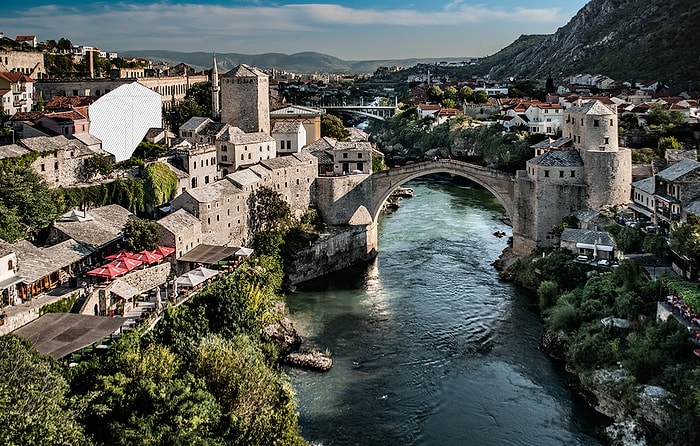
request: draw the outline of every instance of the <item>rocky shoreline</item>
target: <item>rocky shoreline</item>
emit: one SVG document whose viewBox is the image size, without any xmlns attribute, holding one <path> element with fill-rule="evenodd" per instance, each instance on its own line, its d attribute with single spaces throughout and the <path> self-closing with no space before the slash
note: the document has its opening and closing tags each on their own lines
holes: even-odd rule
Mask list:
<svg viewBox="0 0 700 446">
<path fill-rule="evenodd" d="M 628 374 L 621 364 L 614 370 L 600 369 L 593 372 L 579 373 L 567 364 L 567 356 L 569 345 L 567 336 L 563 331 L 543 330 L 540 341 L 540 349 L 554 361 L 563 364 L 565 369 L 574 379 L 571 385 L 582 395 L 589 406 L 612 421 L 601 434 L 603 441 L 612 446 L 647 446 L 647 438 L 652 431 L 662 430 L 668 423 L 671 415 L 668 408 L 676 406 L 669 392 L 657 386 L 635 385 L 633 389 L 629 388 Z M 520 259 L 509 246 L 493 264 L 502 280 L 513 281 L 513 276 L 507 272 L 508 267 Z M 623 391 L 632 397 L 623 398 Z"/>
<path fill-rule="evenodd" d="M 329 370 L 333 367 L 333 362 L 328 353 L 315 350 L 299 351 L 304 339 L 298 333 L 291 320 L 287 317 L 286 308 L 283 303 L 277 305 L 276 311 L 279 315 L 279 319 L 275 323 L 269 324 L 263 328 L 263 332 L 277 345 L 279 353 L 279 358 L 281 362 L 292 366 L 311 370 L 324 372 Z"/>
</svg>

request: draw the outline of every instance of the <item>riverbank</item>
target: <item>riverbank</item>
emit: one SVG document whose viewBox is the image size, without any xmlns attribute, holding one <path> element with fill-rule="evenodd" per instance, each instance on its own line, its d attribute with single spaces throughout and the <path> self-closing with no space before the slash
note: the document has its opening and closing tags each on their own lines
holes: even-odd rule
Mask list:
<svg viewBox="0 0 700 446">
<path fill-rule="evenodd" d="M 643 279 L 638 266 L 632 262 L 624 262 L 617 270 L 601 269 L 572 262 L 568 252 L 561 250 L 540 258 L 531 256 L 514 260 L 512 253 L 504 253 L 497 266 L 503 268 L 499 273 L 502 279 L 511 281 L 538 293 L 541 312 L 545 324 L 540 343 L 542 351 L 572 374 L 572 388 L 581 393 L 591 407 L 612 420 L 600 435 L 607 444 L 617 446 L 688 444 L 683 439 L 679 444 L 672 440 L 697 435 L 698 417 L 688 419 L 687 415 L 696 411 L 691 389 L 699 385 L 687 332 L 680 324 L 656 321 L 655 310 L 658 284 Z M 603 324 L 602 319 L 611 315 L 625 319 L 627 325 Z"/>
</svg>

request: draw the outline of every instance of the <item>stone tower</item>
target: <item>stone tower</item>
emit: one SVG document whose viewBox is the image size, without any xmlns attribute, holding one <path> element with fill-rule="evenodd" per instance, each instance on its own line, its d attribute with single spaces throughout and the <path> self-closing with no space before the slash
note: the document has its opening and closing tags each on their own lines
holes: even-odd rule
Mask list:
<svg viewBox="0 0 700 446">
<path fill-rule="evenodd" d="M 237 127 L 247 133 L 260 132 L 270 135 L 269 98 L 269 79 L 267 74 L 257 68 L 242 64 L 222 76 L 221 85 L 221 121 Z"/>
<path fill-rule="evenodd" d="M 528 254 L 537 247 L 555 246 L 559 241 L 551 232 L 552 227 L 560 223 L 564 217 L 585 209 L 599 211 L 608 206 L 628 203 L 631 197 L 631 150 L 618 147 L 617 116 L 616 112 L 597 100 L 592 100 L 564 111 L 563 138 L 551 144 L 547 152 L 528 161 L 526 171 L 518 171 L 515 183 L 515 207 L 513 218 L 513 251 L 519 254 Z"/>
<path fill-rule="evenodd" d="M 212 118 L 218 118 L 221 112 L 220 107 L 220 93 L 219 78 L 216 57 L 215 52 L 213 55 L 213 65 L 211 78 L 212 88 Z"/>
<path fill-rule="evenodd" d="M 618 130 L 617 113 L 599 101 L 591 100 L 583 104 L 572 107 L 564 113 L 563 121 L 563 136 L 571 138 L 573 144 L 573 148 L 579 151 L 585 167 L 585 175 L 584 180 L 587 185 L 586 207 L 597 210 L 607 206 L 623 204 L 627 204 L 631 197 L 632 170 L 631 165 L 631 150 L 618 147 Z"/>
</svg>

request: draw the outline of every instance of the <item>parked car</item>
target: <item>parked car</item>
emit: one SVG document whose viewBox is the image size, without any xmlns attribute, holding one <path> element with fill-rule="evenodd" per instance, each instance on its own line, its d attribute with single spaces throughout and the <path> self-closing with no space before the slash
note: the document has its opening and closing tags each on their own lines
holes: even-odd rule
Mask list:
<svg viewBox="0 0 700 446">
<path fill-rule="evenodd" d="M 576 258 L 577 261 L 586 262 L 590 261 L 589 260 L 588 256 L 580 254 Z"/>
<path fill-rule="evenodd" d="M 607 259 L 602 259 L 597 262 L 598 266 L 610 266 L 610 261 Z"/>
</svg>

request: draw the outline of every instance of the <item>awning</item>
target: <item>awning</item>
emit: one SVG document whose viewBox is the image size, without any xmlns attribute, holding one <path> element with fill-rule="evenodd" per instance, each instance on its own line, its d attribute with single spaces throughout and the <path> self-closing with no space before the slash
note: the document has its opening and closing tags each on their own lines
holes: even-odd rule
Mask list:
<svg viewBox="0 0 700 446">
<path fill-rule="evenodd" d="M 180 276 L 176 280 L 176 285 L 183 287 L 194 287 L 204 282 L 208 279 L 212 277 L 216 276 L 220 273 L 218 271 L 209 269 L 203 267 L 199 267 L 184 274 Z"/>
<path fill-rule="evenodd" d="M 140 294 L 140 291 L 122 279 L 117 279 L 113 285 L 109 289 L 110 292 L 124 299 L 129 299 L 136 295 Z"/>
<path fill-rule="evenodd" d="M 0 281 L 0 290 L 3 290 L 8 288 L 13 285 L 23 282 L 24 278 L 15 275 L 11 277 L 2 281 Z"/>
<path fill-rule="evenodd" d="M 634 203 L 630 203 L 628 206 L 629 209 L 631 209 L 636 212 L 644 215 L 648 217 L 652 217 L 653 213 L 654 212 Z"/>
<path fill-rule="evenodd" d="M 100 341 L 119 329 L 124 322 L 123 318 L 116 318 L 101 316 L 84 315 L 69 313 L 47 313 L 26 325 L 14 331 L 13 334 L 29 341 L 41 355 L 50 355 L 57 360 L 73 352 Z"/>
<path fill-rule="evenodd" d="M 580 243 L 576 243 L 576 248 L 585 249 L 596 249 L 599 251 L 604 251 L 611 252 L 615 249 L 611 246 L 605 245 L 596 245 L 592 244 L 582 243 L 578 242 Z"/>
<path fill-rule="evenodd" d="M 201 244 L 196 247 L 181 257 L 176 260 L 180 261 L 193 262 L 211 265 L 221 260 L 234 256 L 240 248 L 238 247 L 232 247 L 208 245 Z"/>
<path fill-rule="evenodd" d="M 243 257 L 248 257 L 255 251 L 251 248 L 242 247 L 236 251 L 235 254 L 236 256 Z"/>
</svg>

